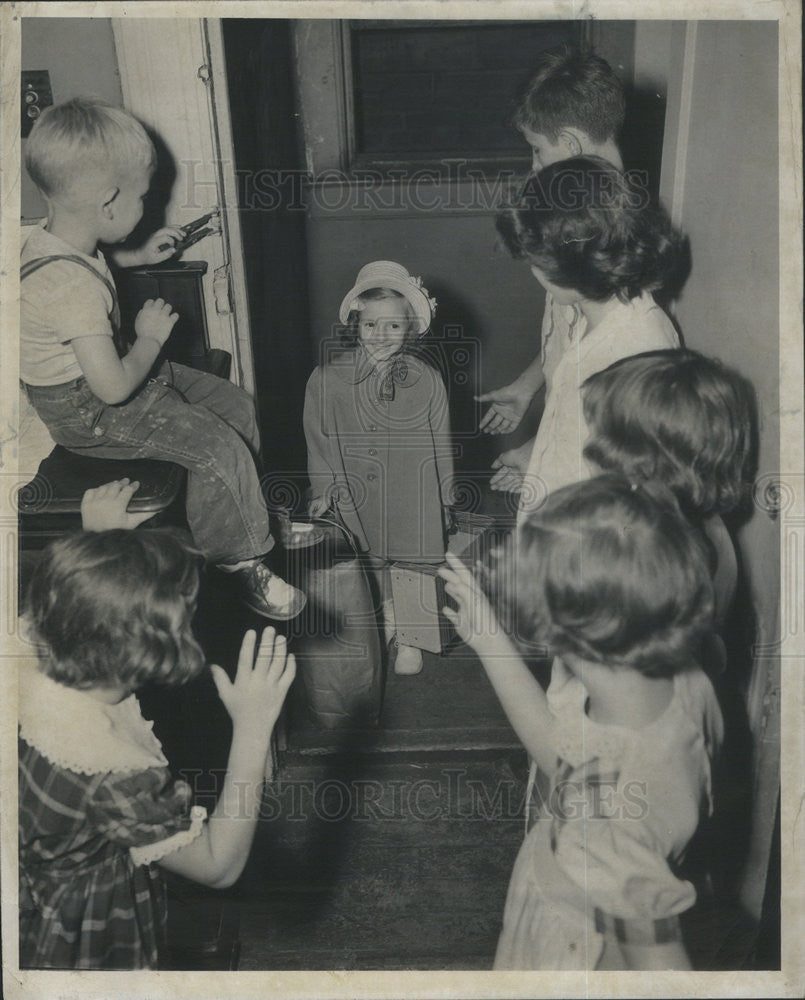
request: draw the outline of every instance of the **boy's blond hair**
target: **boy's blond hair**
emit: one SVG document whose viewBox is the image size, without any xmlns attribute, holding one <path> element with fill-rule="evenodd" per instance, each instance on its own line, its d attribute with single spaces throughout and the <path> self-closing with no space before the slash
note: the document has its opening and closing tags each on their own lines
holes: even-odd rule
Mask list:
<svg viewBox="0 0 805 1000">
<path fill-rule="evenodd" d="M 152 143 L 140 122 L 125 110 L 96 99 L 76 98 L 47 109 L 34 125 L 26 144 L 25 164 L 31 178 L 44 195 L 49 198 L 68 195 L 83 181 L 100 177 L 114 181 L 137 170 L 153 171 L 156 163 L 156 153 Z"/>
</svg>

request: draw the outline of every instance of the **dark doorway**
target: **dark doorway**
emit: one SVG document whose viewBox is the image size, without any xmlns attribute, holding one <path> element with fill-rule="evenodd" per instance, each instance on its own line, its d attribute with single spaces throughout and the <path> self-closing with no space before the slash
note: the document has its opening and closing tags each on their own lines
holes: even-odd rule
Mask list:
<svg viewBox="0 0 805 1000">
<path fill-rule="evenodd" d="M 296 486 L 289 492 L 301 494 L 306 464 L 302 416 L 305 383 L 312 366 L 308 309 L 305 216 L 296 193 L 302 177 L 293 79 L 290 22 L 282 19 L 228 19 L 222 20 L 226 59 L 253 346 L 256 388 L 268 493 L 281 482 Z"/>
</svg>

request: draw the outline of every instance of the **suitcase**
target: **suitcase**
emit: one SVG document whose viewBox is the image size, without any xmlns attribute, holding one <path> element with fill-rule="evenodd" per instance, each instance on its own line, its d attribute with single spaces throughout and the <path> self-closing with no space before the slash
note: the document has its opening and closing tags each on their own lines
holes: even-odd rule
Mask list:
<svg viewBox="0 0 805 1000">
<path fill-rule="evenodd" d="M 315 519 L 309 532 L 302 524 L 288 536 L 283 528 L 289 560 L 289 578 L 307 594 L 306 609 L 292 625 L 290 635 L 294 636 L 298 672 L 305 690 L 309 713 L 318 726 L 326 729 L 373 726 L 379 723 L 384 684 L 384 667 L 374 598 L 364 562 L 349 531 L 337 517 L 330 519 Z"/>
<path fill-rule="evenodd" d="M 444 581 L 437 573 L 441 564 L 399 563 L 391 564 L 390 573 L 397 640 L 401 644 L 436 653 L 442 653 L 458 640 L 455 630 L 441 610 L 445 604 L 454 605 L 450 598 L 445 594 Z"/>
<path fill-rule="evenodd" d="M 445 592 L 443 579 L 438 575 L 439 567 L 445 564 L 398 562 L 391 565 L 390 572 L 398 640 L 401 644 L 413 646 L 429 652 L 444 653 L 460 641 L 454 629 L 442 612 L 444 606 L 456 607 L 454 602 Z M 490 515 L 451 509 L 451 529 L 449 533 L 447 551 L 459 556 L 473 570 L 478 561 L 487 564 L 491 549 L 501 542 L 513 525 Z"/>
</svg>

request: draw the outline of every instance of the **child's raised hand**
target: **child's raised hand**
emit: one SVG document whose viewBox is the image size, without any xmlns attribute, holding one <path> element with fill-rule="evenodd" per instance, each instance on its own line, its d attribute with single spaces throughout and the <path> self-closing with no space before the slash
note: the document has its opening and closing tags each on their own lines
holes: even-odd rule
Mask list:
<svg viewBox="0 0 805 1000">
<path fill-rule="evenodd" d="M 448 551 L 445 557 L 448 565 L 439 568 L 438 573 L 446 581 L 445 590 L 456 602 L 458 606 L 457 610 L 445 606 L 442 610 L 445 615 L 452 623 L 461 639 L 480 655 L 496 650 L 503 635 L 502 628 L 490 603 L 473 574 L 458 557 Z"/>
<path fill-rule="evenodd" d="M 234 681 L 230 681 L 226 672 L 218 665 L 210 665 L 218 693 L 235 727 L 249 727 L 257 737 L 264 737 L 267 747 L 269 738 L 295 674 L 295 657 L 287 653 L 286 639 L 269 626 L 264 629 L 255 655 L 257 640 L 255 630 L 247 631 L 242 642 Z"/>
<path fill-rule="evenodd" d="M 172 306 L 160 298 L 147 300 L 137 315 L 134 324 L 137 337 L 145 337 L 155 340 L 162 346 L 167 340 L 179 316 L 172 311 Z"/>
<path fill-rule="evenodd" d="M 176 245 L 183 240 L 185 235 L 181 228 L 174 226 L 168 226 L 155 231 L 139 250 L 140 265 L 156 264 L 171 258 L 176 253 Z"/>
<path fill-rule="evenodd" d="M 82 528 L 86 531 L 97 532 L 121 528 L 126 529 L 133 529 L 146 520 L 153 516 L 153 512 L 129 512 L 126 507 L 140 486 L 138 481 L 130 482 L 128 478 L 123 478 L 86 491 L 82 497 L 81 508 Z"/>
</svg>

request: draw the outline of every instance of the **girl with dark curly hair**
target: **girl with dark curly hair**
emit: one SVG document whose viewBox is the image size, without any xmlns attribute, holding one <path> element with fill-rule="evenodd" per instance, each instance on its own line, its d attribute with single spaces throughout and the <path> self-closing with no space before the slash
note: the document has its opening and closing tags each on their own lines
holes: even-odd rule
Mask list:
<svg viewBox="0 0 805 1000">
<path fill-rule="evenodd" d="M 519 489 L 521 516 L 538 508 L 552 490 L 587 477 L 589 473 L 580 451 L 586 435 L 580 392 L 585 379 L 623 357 L 652 350 L 675 348 L 679 342 L 673 323 L 652 297 L 678 274 L 685 242 L 661 210 L 650 208 L 645 190 L 601 157 L 581 156 L 559 161 L 530 176 L 514 204 L 499 212 L 496 225 L 507 248 L 516 259 L 527 261 L 535 279 L 550 293 L 553 302 L 576 309 L 579 322 L 571 325 L 578 332 L 548 374 L 544 413 L 529 457 L 505 453 L 493 464 L 498 470 L 490 485 L 499 489 Z"/>
</svg>

